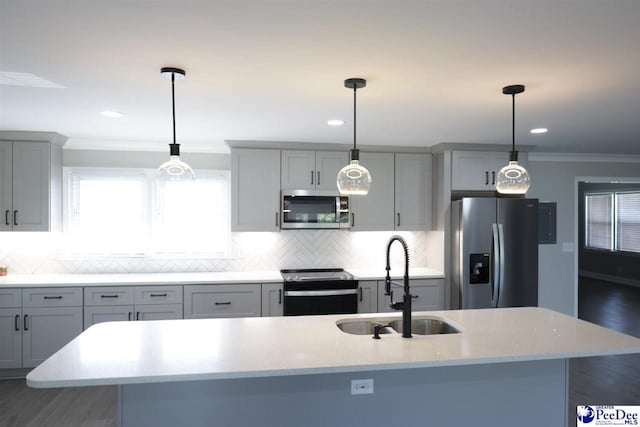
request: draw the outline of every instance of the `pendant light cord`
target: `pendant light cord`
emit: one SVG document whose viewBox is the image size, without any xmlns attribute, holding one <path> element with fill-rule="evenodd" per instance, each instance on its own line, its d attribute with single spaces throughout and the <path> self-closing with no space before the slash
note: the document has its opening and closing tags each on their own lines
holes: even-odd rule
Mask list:
<svg viewBox="0 0 640 427">
<path fill-rule="evenodd" d="M 512 153 L 516 152 L 515 151 L 515 94 L 512 94 Z"/>
<path fill-rule="evenodd" d="M 171 76 L 172 98 L 172 107 L 173 129 L 173 143 L 175 146 L 176 142 L 176 129 L 175 108 L 175 92 L 174 85 L 175 77 L 175 73 L 172 73 Z"/>
<path fill-rule="evenodd" d="M 353 149 L 356 150 L 356 102 L 356 92 L 357 90 L 354 84 L 353 94 L 354 112 L 353 124 L 354 122 L 353 129 L 353 133 L 354 145 Z"/>
</svg>

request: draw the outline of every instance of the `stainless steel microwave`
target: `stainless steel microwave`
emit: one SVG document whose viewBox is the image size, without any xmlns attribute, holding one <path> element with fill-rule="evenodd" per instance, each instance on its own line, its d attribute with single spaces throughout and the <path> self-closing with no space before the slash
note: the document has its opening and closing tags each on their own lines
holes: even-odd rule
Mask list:
<svg viewBox="0 0 640 427">
<path fill-rule="evenodd" d="M 349 196 L 340 196 L 337 191 L 304 190 L 283 190 L 281 200 L 281 212 L 282 214 L 281 229 L 329 229 L 350 228 Z"/>
</svg>

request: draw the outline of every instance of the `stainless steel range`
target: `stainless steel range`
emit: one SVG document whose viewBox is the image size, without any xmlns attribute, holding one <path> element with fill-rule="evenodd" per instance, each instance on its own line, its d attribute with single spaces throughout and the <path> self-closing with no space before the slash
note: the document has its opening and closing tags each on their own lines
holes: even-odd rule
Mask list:
<svg viewBox="0 0 640 427">
<path fill-rule="evenodd" d="M 284 301 L 283 308 L 285 316 L 304 315 L 337 314 L 352 314 L 357 312 L 357 303 L 358 281 L 354 279 L 352 274 L 340 268 L 330 269 L 285 269 L 281 271 L 284 281 Z"/>
</svg>

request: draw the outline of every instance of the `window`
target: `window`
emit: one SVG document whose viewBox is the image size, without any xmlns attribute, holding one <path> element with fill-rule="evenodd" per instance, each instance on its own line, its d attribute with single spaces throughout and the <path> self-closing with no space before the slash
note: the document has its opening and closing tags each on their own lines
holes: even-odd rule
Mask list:
<svg viewBox="0 0 640 427">
<path fill-rule="evenodd" d="M 593 193 L 585 195 L 585 244 L 586 248 L 614 251 L 633 252 L 640 253 L 640 191 L 618 192 L 612 192 L 603 193 Z"/>
<path fill-rule="evenodd" d="M 634 252 L 640 252 L 640 192 L 630 192 L 626 193 L 616 193 L 616 250 Z"/>
<path fill-rule="evenodd" d="M 157 186 L 155 180 L 155 170 L 145 169 L 65 168 L 66 186 L 66 234 L 69 240 L 69 252 L 80 255 L 155 256 L 227 256 L 230 251 L 229 206 L 229 175 L 227 171 L 197 171 L 195 184 L 171 183 L 163 187 Z"/>
<path fill-rule="evenodd" d="M 611 192 L 604 194 L 586 194 L 586 222 L 586 232 L 585 236 L 586 240 L 586 247 L 591 248 L 613 250 L 613 235 L 612 231 L 613 205 L 613 196 Z"/>
</svg>

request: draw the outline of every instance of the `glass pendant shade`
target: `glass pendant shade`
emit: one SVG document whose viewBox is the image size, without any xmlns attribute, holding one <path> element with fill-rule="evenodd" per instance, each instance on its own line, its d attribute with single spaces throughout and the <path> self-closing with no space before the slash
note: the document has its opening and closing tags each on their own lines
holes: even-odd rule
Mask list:
<svg viewBox="0 0 640 427">
<path fill-rule="evenodd" d="M 525 194 L 528 190 L 530 186 L 530 177 L 526 169 L 519 165 L 517 161 L 512 160 L 499 171 L 496 180 L 496 189 L 499 193 L 506 194 Z"/>
<path fill-rule="evenodd" d="M 371 175 L 367 169 L 361 165 L 360 165 L 358 160 L 350 160 L 352 161 L 338 172 L 337 179 L 337 185 L 340 193 L 344 195 L 366 195 L 369 191 L 372 181 Z"/>
<path fill-rule="evenodd" d="M 191 167 L 180 159 L 179 155 L 171 155 L 169 160 L 163 163 L 159 168 L 157 172 L 157 179 L 161 182 L 194 182 L 195 178 L 195 175 Z"/>
</svg>

